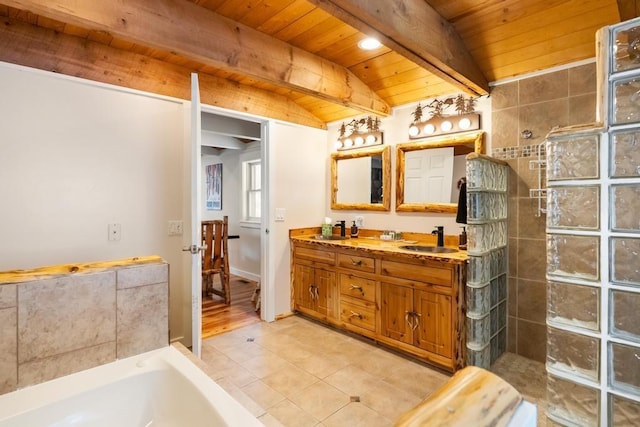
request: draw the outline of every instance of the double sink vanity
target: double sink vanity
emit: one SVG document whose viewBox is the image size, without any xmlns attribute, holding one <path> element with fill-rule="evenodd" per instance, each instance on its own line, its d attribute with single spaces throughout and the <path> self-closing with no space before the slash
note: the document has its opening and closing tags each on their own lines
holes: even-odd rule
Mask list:
<svg viewBox="0 0 640 427">
<path fill-rule="evenodd" d="M 320 227 L 290 230 L 291 254 L 292 308 L 296 311 L 339 329 L 355 333 L 450 371 L 455 371 L 465 366 L 465 341 L 464 286 L 466 279 L 467 253 L 457 249 L 458 238 L 446 236 L 443 247 L 436 245 L 436 237 L 429 234 L 415 233 L 403 233 L 403 240 L 381 240 L 379 230 L 360 230 L 359 238 L 326 237 L 320 235 Z"/>
</svg>

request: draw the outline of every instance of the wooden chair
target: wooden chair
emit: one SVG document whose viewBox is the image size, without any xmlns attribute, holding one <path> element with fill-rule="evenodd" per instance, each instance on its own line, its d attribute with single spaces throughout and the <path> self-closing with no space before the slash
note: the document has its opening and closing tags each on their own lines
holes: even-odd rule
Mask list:
<svg viewBox="0 0 640 427">
<path fill-rule="evenodd" d="M 215 294 L 223 297 L 225 304 L 230 304 L 230 293 L 229 282 L 230 276 L 228 258 L 228 217 L 224 215 L 223 220 L 214 220 L 202 221 L 201 227 L 203 243 L 207 246 L 203 254 L 202 265 L 202 289 L 203 295 L 211 294 Z M 217 273 L 219 275 L 221 287 L 220 289 L 214 287 L 213 278 Z"/>
</svg>

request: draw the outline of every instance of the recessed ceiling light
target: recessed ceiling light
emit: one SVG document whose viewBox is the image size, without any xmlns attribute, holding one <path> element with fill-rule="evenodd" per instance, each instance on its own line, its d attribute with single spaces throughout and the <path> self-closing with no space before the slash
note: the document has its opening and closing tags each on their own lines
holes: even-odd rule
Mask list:
<svg viewBox="0 0 640 427">
<path fill-rule="evenodd" d="M 378 48 L 382 45 L 379 41 L 374 38 L 368 37 L 358 42 L 358 45 L 361 49 L 366 50 L 373 50 Z"/>
</svg>

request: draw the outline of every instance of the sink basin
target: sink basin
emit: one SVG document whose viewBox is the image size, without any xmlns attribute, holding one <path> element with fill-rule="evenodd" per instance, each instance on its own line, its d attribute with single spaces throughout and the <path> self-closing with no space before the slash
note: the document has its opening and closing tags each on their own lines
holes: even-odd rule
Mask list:
<svg viewBox="0 0 640 427">
<path fill-rule="evenodd" d="M 349 238 L 346 236 L 342 236 L 332 235 L 328 236 L 322 235 L 315 235 L 314 238 L 320 240 L 345 240 Z"/>
<path fill-rule="evenodd" d="M 419 252 L 438 253 L 454 253 L 459 251 L 455 248 L 443 247 L 433 246 L 415 245 L 404 245 L 399 247 L 406 250 Z"/>
</svg>

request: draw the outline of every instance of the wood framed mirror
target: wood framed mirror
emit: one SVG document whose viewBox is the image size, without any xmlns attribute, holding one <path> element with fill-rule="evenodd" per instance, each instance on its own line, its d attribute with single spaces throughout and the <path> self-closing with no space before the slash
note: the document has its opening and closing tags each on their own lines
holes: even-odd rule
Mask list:
<svg viewBox="0 0 640 427">
<path fill-rule="evenodd" d="M 407 212 L 456 213 L 459 194 L 458 182 L 461 178 L 466 176 L 466 155 L 473 152 L 484 155 L 484 131 L 476 132 L 452 135 L 421 141 L 404 143 L 396 145 L 396 211 Z"/>
<path fill-rule="evenodd" d="M 391 175 L 390 146 L 380 146 L 378 147 L 345 152 L 336 152 L 331 155 L 331 185 L 332 191 L 331 208 L 335 210 L 363 210 L 390 211 L 391 185 Z"/>
</svg>

